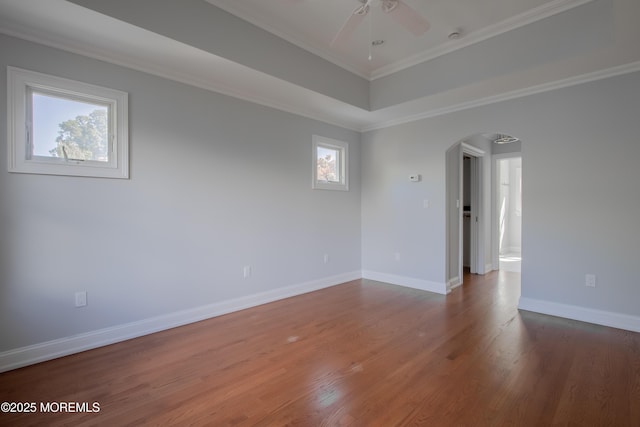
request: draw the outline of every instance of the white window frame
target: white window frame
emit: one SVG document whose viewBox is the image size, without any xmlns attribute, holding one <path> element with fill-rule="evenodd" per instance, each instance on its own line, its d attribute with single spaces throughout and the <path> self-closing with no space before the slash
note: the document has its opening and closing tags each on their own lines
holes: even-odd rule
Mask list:
<svg viewBox="0 0 640 427">
<path fill-rule="evenodd" d="M 124 92 L 14 67 L 7 67 L 8 83 L 7 107 L 8 111 L 8 172 L 22 173 L 128 179 L 129 175 L 128 152 L 128 94 Z M 107 162 L 102 161 L 78 160 L 32 155 L 31 138 L 33 134 L 31 98 L 34 91 L 67 99 L 105 105 L 108 109 L 108 128 L 109 158 Z"/>
<path fill-rule="evenodd" d="M 312 140 L 312 169 L 313 173 L 312 184 L 312 189 L 347 191 L 349 190 L 348 181 L 348 143 L 316 135 L 313 135 Z M 337 182 L 331 182 L 318 179 L 317 173 L 318 151 L 318 147 L 326 148 L 339 151 L 340 152 L 338 169 L 340 174 L 340 180 Z"/>
</svg>

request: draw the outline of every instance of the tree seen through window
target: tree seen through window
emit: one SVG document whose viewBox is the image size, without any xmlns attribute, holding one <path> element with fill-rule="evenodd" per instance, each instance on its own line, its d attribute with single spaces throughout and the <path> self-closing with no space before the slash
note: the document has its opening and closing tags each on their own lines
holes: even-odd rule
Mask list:
<svg viewBox="0 0 640 427">
<path fill-rule="evenodd" d="M 340 181 L 338 165 L 339 165 L 339 151 L 325 147 L 318 146 L 317 159 L 317 179 L 322 181 L 331 182 L 338 182 Z"/>
<path fill-rule="evenodd" d="M 58 136 L 56 139 L 56 147 L 48 151 L 54 157 L 79 160 L 108 161 L 108 121 L 106 109 L 96 109 L 88 115 L 80 115 L 75 117 L 75 119 L 67 120 L 59 124 Z"/>
</svg>

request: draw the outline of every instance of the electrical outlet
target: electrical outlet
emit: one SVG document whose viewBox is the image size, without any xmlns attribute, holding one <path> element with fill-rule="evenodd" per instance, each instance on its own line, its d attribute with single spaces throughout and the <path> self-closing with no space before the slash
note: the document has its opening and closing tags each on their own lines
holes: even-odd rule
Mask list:
<svg viewBox="0 0 640 427">
<path fill-rule="evenodd" d="M 329 256 L 328 254 L 324 254 L 323 259 L 324 264 L 327 264 L 329 261 Z"/>
<path fill-rule="evenodd" d="M 395 255 L 395 259 L 396 261 L 400 261 L 401 257 L 401 254 L 398 252 L 396 252 Z"/>
<path fill-rule="evenodd" d="M 595 288 L 596 286 L 596 275 L 594 274 L 586 274 L 585 277 L 585 286 Z"/>
<path fill-rule="evenodd" d="M 425 209 L 430 207 L 430 203 L 429 199 L 424 199 L 423 202 L 423 208 L 425 208 Z"/>
<path fill-rule="evenodd" d="M 251 277 L 252 271 L 251 266 L 247 265 L 243 267 L 243 276 L 245 279 Z"/>
<path fill-rule="evenodd" d="M 86 291 L 82 291 L 80 292 L 76 292 L 75 295 L 75 307 L 83 307 L 87 305 L 87 293 Z"/>
</svg>

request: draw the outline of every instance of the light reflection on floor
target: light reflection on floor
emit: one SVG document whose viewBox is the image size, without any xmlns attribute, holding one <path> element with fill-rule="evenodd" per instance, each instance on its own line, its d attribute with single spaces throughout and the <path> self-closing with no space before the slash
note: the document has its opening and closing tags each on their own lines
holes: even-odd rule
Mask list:
<svg viewBox="0 0 640 427">
<path fill-rule="evenodd" d="M 500 254 L 499 259 L 499 269 L 503 271 L 521 272 L 521 254 L 517 253 L 507 253 L 503 254 Z"/>
</svg>

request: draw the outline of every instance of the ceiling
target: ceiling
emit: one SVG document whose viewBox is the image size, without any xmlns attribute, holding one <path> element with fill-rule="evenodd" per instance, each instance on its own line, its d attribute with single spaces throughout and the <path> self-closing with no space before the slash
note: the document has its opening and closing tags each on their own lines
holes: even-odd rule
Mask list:
<svg viewBox="0 0 640 427">
<path fill-rule="evenodd" d="M 381 19 L 374 29 L 388 42 L 373 53 L 374 61 L 367 61 L 367 35 L 357 34 L 339 50 L 326 45 L 359 2 L 355 0 L 139 0 L 132 2 L 125 0 L 0 0 L 0 33 L 105 61 L 353 130 L 368 131 L 598 79 L 640 70 L 640 30 L 635 17 L 640 13 L 640 1 L 631 0 L 403 0 L 430 20 L 431 30 L 417 39 L 390 20 Z M 335 94 L 353 81 L 350 76 L 366 84 L 359 86 L 368 93 L 369 108 Z M 279 36 L 269 39 L 243 18 Z M 447 35 L 455 28 L 463 34 L 459 40 L 448 40 Z M 232 21 L 227 14 L 234 6 L 241 20 Z M 342 68 L 355 70 L 371 80 L 361 79 Z M 189 15 L 189 20 L 177 19 L 176 14 Z M 316 55 L 304 55 L 301 47 Z M 110 8 L 120 11 L 120 15 L 108 12 Z M 208 19 L 221 19 L 214 25 Z M 324 88 L 315 84 L 322 79 Z"/>
<path fill-rule="evenodd" d="M 366 78 L 375 78 L 383 76 L 458 48 L 552 15 L 575 5 L 576 1 L 556 0 L 404 0 L 406 5 L 425 18 L 430 23 L 430 29 L 422 36 L 414 36 L 388 15 L 382 12 L 379 0 L 373 0 L 369 14 L 345 43 L 330 46 L 334 37 L 351 14 L 361 4 L 359 0 L 205 0 L 218 7 Z M 369 46 L 372 40 L 384 40 L 384 44 L 371 48 L 371 60 L 369 60 Z M 451 40 L 448 36 L 457 31 L 461 36 L 456 40 Z"/>
</svg>

